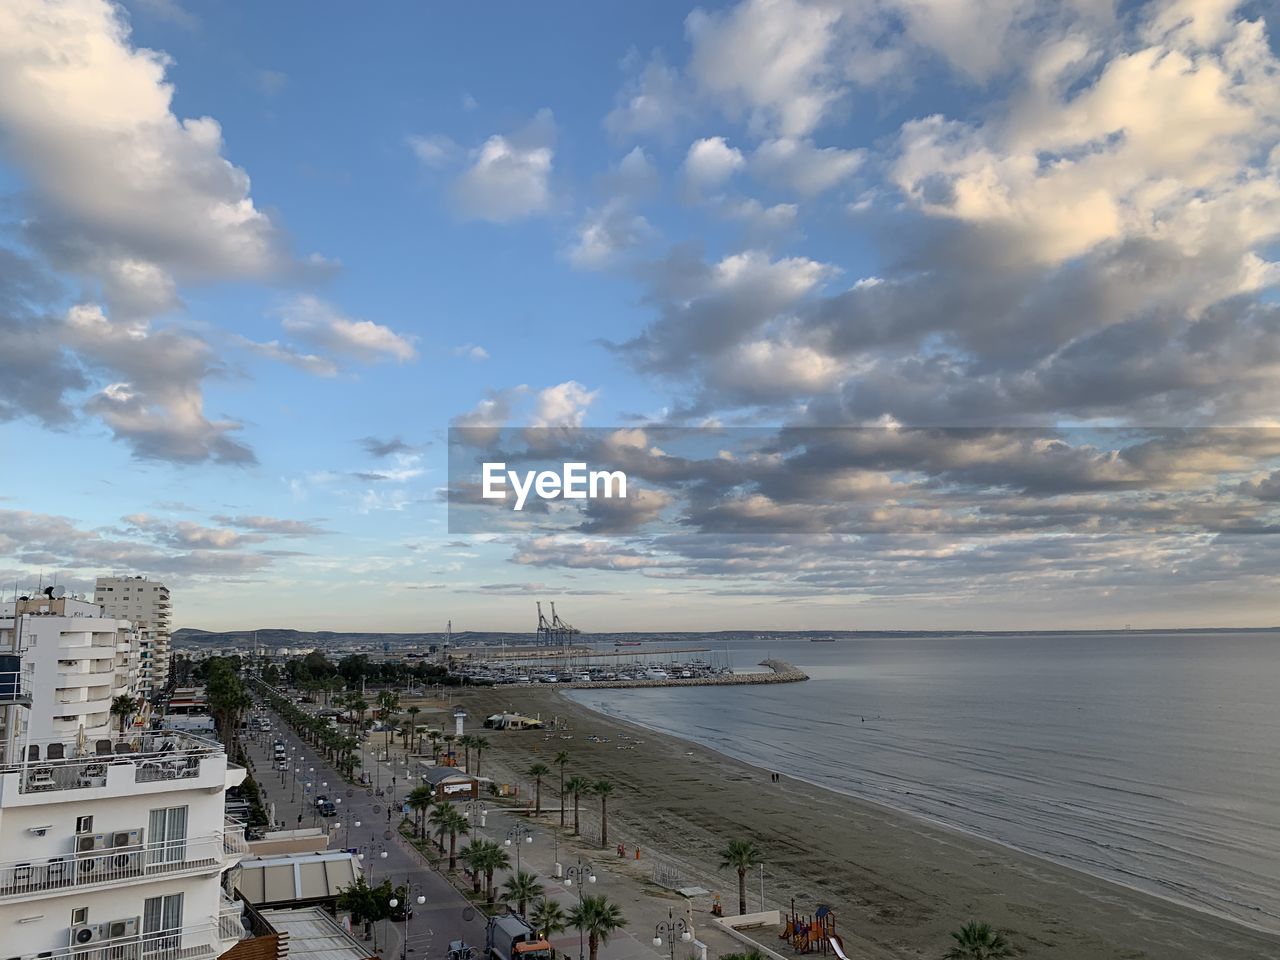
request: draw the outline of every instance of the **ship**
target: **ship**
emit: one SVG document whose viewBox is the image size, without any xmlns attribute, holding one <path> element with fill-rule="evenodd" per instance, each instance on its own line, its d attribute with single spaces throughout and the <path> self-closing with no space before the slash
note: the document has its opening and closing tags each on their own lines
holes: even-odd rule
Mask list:
<svg viewBox="0 0 1280 960">
<path fill-rule="evenodd" d="M 810 638 L 810 642 L 835 642 L 835 638 L 829 636 L 825 637 L 814 637 Z"/>
</svg>

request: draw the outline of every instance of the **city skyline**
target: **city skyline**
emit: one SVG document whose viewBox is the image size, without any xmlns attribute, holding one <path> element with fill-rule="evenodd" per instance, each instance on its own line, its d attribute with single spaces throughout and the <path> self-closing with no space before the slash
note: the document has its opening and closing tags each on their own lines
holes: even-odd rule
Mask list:
<svg viewBox="0 0 1280 960">
<path fill-rule="evenodd" d="M 1276 623 L 1280 524 L 1280 267 L 1280 54 L 1266 6 L 1252 3 L 992 4 L 963 9 L 939 0 L 744 0 L 682 8 L 599 3 L 584 9 L 395 7 L 374 18 L 352 6 L 309 18 L 301 5 L 16 0 L 0 9 L 0 384 L 0 597 L 54 581 L 88 594 L 99 575 L 147 575 L 174 590 L 173 627 L 425 631 L 533 629 L 533 601 L 555 599 L 582 630 L 970 629 L 1264 626 Z M 450 534 L 449 428 L 589 430 L 633 470 L 642 494 L 553 531 L 536 525 Z M 670 428 L 758 431 L 753 440 L 674 459 Z"/>
</svg>

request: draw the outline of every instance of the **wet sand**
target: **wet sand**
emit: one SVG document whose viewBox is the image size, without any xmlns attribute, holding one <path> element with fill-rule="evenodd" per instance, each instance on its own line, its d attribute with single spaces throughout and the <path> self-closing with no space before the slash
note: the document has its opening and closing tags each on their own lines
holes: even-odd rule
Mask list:
<svg viewBox="0 0 1280 960">
<path fill-rule="evenodd" d="M 482 762 L 483 775 L 522 783 L 522 795 L 533 793 L 527 767 L 566 749 L 573 756 L 566 774 L 613 781 L 616 789 L 609 802 L 610 850 L 619 842 L 641 847 L 644 863 L 628 867 L 640 877 L 657 858 L 680 867 L 683 884 L 697 884 L 721 893 L 726 913 L 737 913 L 736 874 L 718 870 L 718 852 L 729 839 L 751 839 L 764 851 L 767 905 L 785 907 L 793 896 L 800 911 L 810 914 L 819 902 L 832 906 L 850 957 L 940 957 L 949 946 L 949 933 L 971 919 L 985 920 L 1004 932 L 1025 956 L 1055 960 L 1248 960 L 1280 957 L 1280 939 L 898 812 L 787 778 L 773 784 L 769 773 L 702 747 L 603 716 L 569 701 L 551 689 L 502 687 L 465 692 L 455 699 L 469 710 L 468 733 L 483 733 L 490 743 Z M 507 710 L 566 721 L 568 729 L 560 733 L 480 731 L 483 716 Z M 555 806 L 558 774 L 554 771 L 543 783 L 543 805 Z M 759 878 L 753 870 L 748 882 L 748 910 L 759 903 Z M 598 820 L 598 801 L 583 797 L 583 822 Z M 789 956 L 787 946 L 768 935 L 762 937 Z M 589 734 L 610 738 L 608 742 L 588 742 Z"/>
</svg>

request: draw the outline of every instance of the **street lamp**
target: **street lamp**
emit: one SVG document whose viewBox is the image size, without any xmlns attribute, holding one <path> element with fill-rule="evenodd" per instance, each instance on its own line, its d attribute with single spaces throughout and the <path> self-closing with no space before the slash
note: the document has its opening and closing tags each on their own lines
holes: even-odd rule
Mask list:
<svg viewBox="0 0 1280 960">
<path fill-rule="evenodd" d="M 422 888 L 414 884 L 407 878 L 403 889 L 405 893 L 404 912 L 404 935 L 402 941 L 401 960 L 407 960 L 409 936 L 409 921 L 412 914 L 411 900 L 419 906 L 425 905 L 426 896 L 421 892 Z M 393 911 L 400 906 L 400 901 L 394 897 L 389 900 L 389 905 Z"/>
<path fill-rule="evenodd" d="M 520 862 L 520 851 L 522 843 L 533 844 L 533 831 L 524 824 L 517 824 L 509 829 L 505 841 L 505 846 L 510 847 L 515 844 L 517 856 L 517 873 L 521 871 Z"/>
<path fill-rule="evenodd" d="M 469 823 L 473 823 L 478 828 L 482 828 L 486 826 L 487 814 L 487 806 L 481 801 L 477 799 L 465 801 L 460 805 L 464 808 L 465 815 Z"/>
<path fill-rule="evenodd" d="M 564 884 L 566 888 L 571 888 L 576 881 L 578 888 L 579 907 L 581 908 L 585 884 L 595 884 L 597 879 L 591 862 L 584 863 L 579 859 L 576 866 L 571 866 L 566 869 Z M 579 927 L 579 960 L 583 960 L 584 952 L 583 931 Z"/>
<path fill-rule="evenodd" d="M 655 947 L 661 947 L 665 939 L 670 947 L 670 958 L 674 960 L 674 947 L 677 933 L 681 942 L 689 942 L 693 939 L 685 918 L 674 918 L 671 907 L 669 906 L 669 921 L 659 921 L 655 927 L 655 935 L 652 942 Z"/>
</svg>

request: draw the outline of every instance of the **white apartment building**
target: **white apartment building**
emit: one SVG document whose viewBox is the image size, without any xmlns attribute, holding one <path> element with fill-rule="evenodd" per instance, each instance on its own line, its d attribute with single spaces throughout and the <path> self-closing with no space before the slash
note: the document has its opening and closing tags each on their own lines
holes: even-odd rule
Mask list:
<svg viewBox="0 0 1280 960">
<path fill-rule="evenodd" d="M 140 665 L 139 682 L 140 692 L 148 698 L 164 690 L 168 680 L 170 660 L 170 623 L 171 605 L 169 589 L 162 583 L 139 576 L 111 576 L 96 578 L 94 599 L 103 609 L 106 615 L 132 621 L 140 635 Z"/>
<path fill-rule="evenodd" d="M 137 638 L 129 620 L 104 617 L 98 604 L 60 595 L 51 589 L 44 594 L 0 604 L 0 653 L 17 658 L 13 682 L 41 707 L 33 711 L 3 710 L 3 733 L 8 742 L 75 740 L 83 729 L 85 738 L 93 739 L 109 736 L 117 723 L 110 713 L 113 698 L 120 694 L 138 695 L 139 690 Z"/>
<path fill-rule="evenodd" d="M 119 620 L 89 614 L 84 601 L 45 596 L 8 610 L 0 609 L 0 709 L 5 718 L 0 779 L 0 960 L 215 960 L 245 936 L 238 905 L 223 892 L 222 877 L 247 851 L 241 827 L 224 820 L 225 789 L 243 782 L 246 770 L 230 763 L 221 744 L 172 731 L 150 732 L 129 729 L 122 740 L 110 727 L 100 727 L 97 705 L 128 689 L 117 670 L 77 673 L 79 663 L 105 664 L 105 639 L 120 636 Z M 65 704 L 57 691 L 77 691 L 80 677 L 112 677 L 100 694 L 96 680 L 91 686 L 93 707 Z M 56 645 L 59 680 L 46 684 L 43 669 Z M 69 735 L 67 717 L 84 717 L 95 733 L 81 734 L 78 719 Z"/>
</svg>

